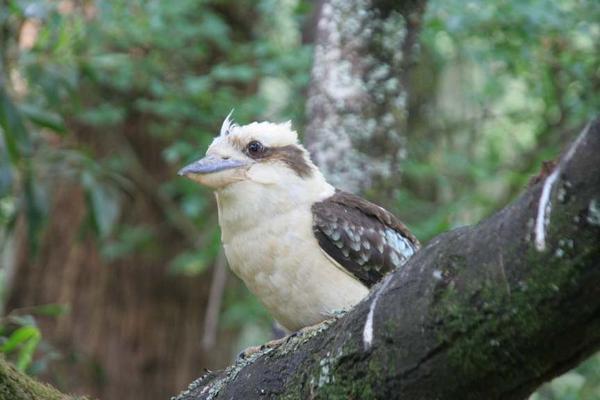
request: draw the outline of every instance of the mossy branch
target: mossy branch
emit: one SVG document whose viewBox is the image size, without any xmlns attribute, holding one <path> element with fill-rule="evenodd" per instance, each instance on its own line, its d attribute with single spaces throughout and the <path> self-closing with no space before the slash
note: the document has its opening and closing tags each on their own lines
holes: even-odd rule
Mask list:
<svg viewBox="0 0 600 400">
<path fill-rule="evenodd" d="M 30 377 L 18 371 L 12 366 L 0 355 L 0 400 L 85 400 L 85 398 L 68 396 L 60 392 L 48 385 L 41 383 Z"/>
<path fill-rule="evenodd" d="M 514 203 L 475 226 L 457 229 L 436 237 L 401 269 L 390 275 L 372 291 L 371 295 L 343 317 L 323 325 L 320 330 L 293 337 L 278 348 L 267 350 L 222 371 L 211 372 L 195 382 L 177 400 L 278 398 L 375 399 L 397 398 L 418 399 L 523 399 L 542 383 L 569 369 L 600 348 L 600 119 L 589 124 L 564 154 L 554 170 L 525 191 Z"/>
</svg>

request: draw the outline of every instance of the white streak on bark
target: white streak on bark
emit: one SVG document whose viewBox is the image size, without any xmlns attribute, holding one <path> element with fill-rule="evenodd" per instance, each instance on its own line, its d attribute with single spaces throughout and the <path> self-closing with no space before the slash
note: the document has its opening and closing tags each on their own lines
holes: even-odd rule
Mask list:
<svg viewBox="0 0 600 400">
<path fill-rule="evenodd" d="M 363 333 L 363 342 L 365 351 L 368 351 L 371 347 L 373 342 L 374 330 L 374 314 L 377 303 L 381 295 L 385 290 L 391 281 L 392 275 L 393 274 L 389 274 L 385 279 L 381 286 L 376 290 L 373 301 L 371 302 L 368 315 L 364 326 Z"/>
<path fill-rule="evenodd" d="M 535 227 L 535 246 L 538 251 L 544 251 L 546 247 L 545 242 L 545 230 L 548 223 L 551 210 L 550 193 L 560 171 L 559 171 L 558 165 L 549 177 L 545 180 L 539 202 Z"/>
<path fill-rule="evenodd" d="M 550 175 L 545 180 L 539 202 L 538 207 L 534 231 L 535 237 L 535 246 L 537 251 L 541 252 L 546 249 L 546 228 L 549 222 L 552 207 L 551 200 L 551 195 L 552 189 L 556 181 L 562 172 L 562 168 L 566 165 L 573 156 L 576 150 L 587 134 L 592 123 L 588 123 L 576 140 L 570 147 L 565 155 L 558 164 Z"/>
</svg>

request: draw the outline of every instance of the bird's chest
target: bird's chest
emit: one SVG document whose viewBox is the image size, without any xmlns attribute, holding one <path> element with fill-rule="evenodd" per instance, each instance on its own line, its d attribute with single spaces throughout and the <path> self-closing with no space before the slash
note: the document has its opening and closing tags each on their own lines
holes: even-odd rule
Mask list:
<svg viewBox="0 0 600 400">
<path fill-rule="evenodd" d="M 228 228 L 223 226 L 224 249 L 231 268 L 247 285 L 254 292 L 262 298 L 271 296 L 276 297 L 289 296 L 289 286 L 298 281 L 303 265 L 303 260 L 315 258 L 313 254 L 315 248 L 311 248 L 310 240 L 312 236 L 311 227 L 312 222 L 308 216 L 297 210 L 270 216 L 268 219 L 264 219 L 249 229 L 241 229 L 234 232 L 227 232 Z"/>
<path fill-rule="evenodd" d="M 298 209 L 275 214 L 248 229 L 235 229 L 235 224 L 222 224 L 224 249 L 231 268 L 260 299 L 273 316 L 288 329 L 295 330 L 305 326 L 317 323 L 328 317 L 333 311 L 350 307 L 360 300 L 368 292 L 364 286 L 335 267 L 320 249 L 312 231 L 312 215 L 309 210 Z"/>
</svg>

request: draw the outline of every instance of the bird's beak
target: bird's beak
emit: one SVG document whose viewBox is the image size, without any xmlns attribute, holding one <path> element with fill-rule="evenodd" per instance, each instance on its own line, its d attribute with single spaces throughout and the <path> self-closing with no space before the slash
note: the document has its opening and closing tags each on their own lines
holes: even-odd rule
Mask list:
<svg viewBox="0 0 600 400">
<path fill-rule="evenodd" d="M 209 155 L 184 167 L 178 171 L 178 175 L 182 176 L 199 175 L 203 175 L 241 167 L 247 164 L 246 162 L 240 160 L 226 159 L 211 155 Z"/>
</svg>

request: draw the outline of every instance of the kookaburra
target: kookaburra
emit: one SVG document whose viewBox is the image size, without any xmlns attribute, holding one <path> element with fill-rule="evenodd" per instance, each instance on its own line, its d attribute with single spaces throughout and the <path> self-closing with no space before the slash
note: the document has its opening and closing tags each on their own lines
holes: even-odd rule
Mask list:
<svg viewBox="0 0 600 400">
<path fill-rule="evenodd" d="M 307 151 L 298 141 L 298 136 L 289 123 L 278 124 L 263 122 L 240 126 L 233 123 L 227 116 L 220 131 L 208 149 L 205 157 L 181 169 L 178 173 L 215 190 L 224 251 L 232 270 L 262 302 L 275 319 L 288 330 L 295 331 L 330 318 L 337 312 L 349 309 L 367 295 L 369 288 L 390 271 L 403 265 L 419 247 L 418 241 L 397 218 L 385 209 L 354 195 L 334 188 L 312 162 Z"/>
</svg>

